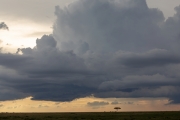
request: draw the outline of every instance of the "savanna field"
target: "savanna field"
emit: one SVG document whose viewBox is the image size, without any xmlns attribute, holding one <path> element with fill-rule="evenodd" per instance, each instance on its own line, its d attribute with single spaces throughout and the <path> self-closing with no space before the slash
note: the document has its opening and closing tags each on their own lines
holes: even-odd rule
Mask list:
<svg viewBox="0 0 180 120">
<path fill-rule="evenodd" d="M 178 112 L 108 112 L 90 113 L 1 113 L 0 116 L 0 120 L 180 120 L 180 111 L 176 111 Z"/>
</svg>

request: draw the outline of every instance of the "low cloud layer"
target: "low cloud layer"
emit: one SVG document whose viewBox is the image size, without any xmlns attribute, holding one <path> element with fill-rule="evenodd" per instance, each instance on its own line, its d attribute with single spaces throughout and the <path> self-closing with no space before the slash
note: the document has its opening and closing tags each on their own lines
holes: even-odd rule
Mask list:
<svg viewBox="0 0 180 120">
<path fill-rule="evenodd" d="M 110 102 L 112 103 L 110 104 L 114 105 L 121 104 L 117 101 Z"/>
<path fill-rule="evenodd" d="M 9 30 L 8 26 L 3 22 L 1 22 L 0 25 L 0 29 L 7 30 Z"/>
<path fill-rule="evenodd" d="M 93 102 L 88 102 L 87 105 L 93 107 L 97 107 L 102 106 L 109 105 L 109 102 L 99 101 L 95 101 Z"/>
<path fill-rule="evenodd" d="M 0 108 L 4 106 L 3 104 L 0 104 Z"/>
<path fill-rule="evenodd" d="M 92 95 L 103 98 L 116 97 L 126 97 L 130 98 L 137 97 L 168 97 L 171 103 L 180 103 L 179 97 L 180 83 L 179 76 L 180 66 L 180 56 L 178 52 L 180 49 L 180 32 L 179 28 L 180 22 L 180 6 L 175 8 L 177 14 L 165 20 L 162 12 L 158 9 L 149 9 L 145 0 L 78 0 L 63 9 L 57 6 L 55 9 L 55 14 L 57 18 L 54 24 L 52 35 L 45 35 L 41 38 L 36 40 L 36 46 L 33 48 L 19 48 L 16 54 L 8 54 L 0 53 L 0 63 L 1 67 L 0 71 L 0 100 L 8 100 L 32 96 L 34 100 L 65 101 L 70 101 L 75 99 Z"/>
</svg>

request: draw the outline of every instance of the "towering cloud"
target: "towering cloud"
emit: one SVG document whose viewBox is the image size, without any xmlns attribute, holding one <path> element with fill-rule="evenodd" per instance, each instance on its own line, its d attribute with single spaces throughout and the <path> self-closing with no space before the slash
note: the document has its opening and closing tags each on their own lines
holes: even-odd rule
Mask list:
<svg viewBox="0 0 180 120">
<path fill-rule="evenodd" d="M 163 14 L 160 10 L 154 8 L 152 9 L 148 8 L 145 0 L 79 0 L 72 3 L 67 7 L 63 8 L 56 6 L 55 10 L 55 14 L 57 17 L 53 27 L 53 35 L 45 35 L 41 38 L 36 40 L 36 46 L 33 48 L 19 48 L 17 52 L 18 53 L 22 52 L 22 55 L 18 54 L 4 54 L 0 53 L 0 64 L 4 69 L 0 69 L 3 72 L 9 71 L 9 74 L 0 74 L 0 81 L 2 89 L 0 94 L 0 100 L 20 98 L 27 96 L 31 96 L 36 100 L 69 101 L 77 98 L 89 96 L 93 94 L 96 97 L 108 98 L 109 97 L 168 97 L 171 103 L 180 103 L 179 96 L 180 83 L 179 78 L 180 64 L 179 45 L 179 31 L 178 27 L 180 23 L 179 7 L 174 8 L 177 12 L 174 16 L 165 20 Z M 1 96 L 7 94 L 6 98 Z"/>
<path fill-rule="evenodd" d="M 130 0 L 127 1 L 123 0 L 112 1 L 104 0 L 95 0 L 89 1 L 83 0 L 69 5 L 68 9 L 61 9 L 57 6 L 55 13 L 57 16 L 57 20 L 54 26 L 54 35 L 56 39 L 59 43 L 59 47 L 63 50 L 74 50 L 76 54 L 88 51 L 83 49 L 82 48 L 86 45 L 87 50 L 98 52 L 115 52 L 119 50 L 132 51 L 144 51 L 149 50 L 155 48 L 161 48 L 161 49 L 165 48 L 163 41 L 159 42 L 159 39 L 163 39 L 163 36 L 159 35 L 161 34 L 160 26 L 164 19 L 162 12 L 156 9 L 149 9 L 146 4 L 147 3 L 143 0 L 134 1 Z"/>
</svg>

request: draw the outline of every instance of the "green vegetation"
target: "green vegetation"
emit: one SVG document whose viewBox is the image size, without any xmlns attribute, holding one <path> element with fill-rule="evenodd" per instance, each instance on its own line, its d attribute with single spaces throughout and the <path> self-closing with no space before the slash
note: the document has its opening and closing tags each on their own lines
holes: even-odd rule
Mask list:
<svg viewBox="0 0 180 120">
<path fill-rule="evenodd" d="M 180 112 L 104 112 L 100 113 L 1 113 L 0 116 L 0 120 L 180 120 Z"/>
</svg>

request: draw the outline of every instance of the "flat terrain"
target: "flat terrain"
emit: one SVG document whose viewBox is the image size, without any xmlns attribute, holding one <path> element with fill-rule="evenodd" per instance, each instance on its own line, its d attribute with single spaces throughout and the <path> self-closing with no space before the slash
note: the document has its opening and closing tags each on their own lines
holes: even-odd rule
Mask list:
<svg viewBox="0 0 180 120">
<path fill-rule="evenodd" d="M 178 112 L 111 112 L 93 113 L 1 113 L 0 116 L 0 120 L 180 120 L 180 111 Z"/>
</svg>

